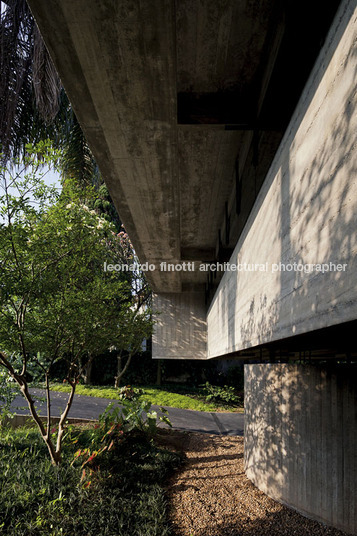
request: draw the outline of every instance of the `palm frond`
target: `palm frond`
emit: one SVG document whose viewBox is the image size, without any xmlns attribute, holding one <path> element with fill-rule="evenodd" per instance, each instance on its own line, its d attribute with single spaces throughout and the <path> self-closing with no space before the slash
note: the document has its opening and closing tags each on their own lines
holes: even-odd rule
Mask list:
<svg viewBox="0 0 357 536">
<path fill-rule="evenodd" d="M 0 89 L 0 140 L 2 152 L 8 157 L 12 151 L 12 144 L 16 137 L 17 129 L 20 123 L 19 117 L 23 108 L 30 104 L 31 96 L 31 57 L 33 42 L 33 33 L 34 21 L 25 0 L 8 0 L 7 4 L 2 3 L 2 8 L 0 24 L 0 68 L 1 72 Z"/>
<path fill-rule="evenodd" d="M 103 182 L 100 176 L 99 170 L 92 153 L 85 138 L 79 123 L 74 113 L 70 132 L 68 137 L 64 144 L 63 159 L 63 163 L 62 167 L 63 171 L 64 179 L 69 178 L 75 178 L 84 185 L 91 185 L 98 186 Z"/>
<path fill-rule="evenodd" d="M 59 77 L 47 50 L 38 28 L 35 24 L 33 34 L 34 40 L 32 62 L 32 80 L 34 91 L 36 107 L 40 116 L 46 124 L 50 124 L 55 118 L 59 111 L 61 83 Z"/>
<path fill-rule="evenodd" d="M 0 25 L 0 148 L 5 160 L 25 153 L 25 147 L 28 142 L 34 143 L 49 138 L 55 147 L 62 150 L 62 165 L 64 176 L 74 178 L 86 185 L 91 184 L 98 188 L 103 182 L 97 165 L 69 101 L 35 22 L 25 0 L 7 0 L 6 4 L 2 2 Z"/>
</svg>

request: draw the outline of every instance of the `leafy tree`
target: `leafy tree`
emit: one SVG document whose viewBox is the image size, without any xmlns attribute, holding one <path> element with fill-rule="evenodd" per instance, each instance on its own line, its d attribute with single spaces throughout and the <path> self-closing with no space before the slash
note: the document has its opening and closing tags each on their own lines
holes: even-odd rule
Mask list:
<svg viewBox="0 0 357 536">
<path fill-rule="evenodd" d="M 67 417 L 74 397 L 76 384 L 95 354 L 105 351 L 109 347 L 130 351 L 138 345 L 138 340 L 151 334 L 152 324 L 148 311 L 142 312 L 140 307 L 142 288 L 136 294 L 134 287 L 137 283 L 127 272 L 103 271 L 103 264 L 124 264 L 132 261 L 123 247 L 123 234 L 118 234 L 112 224 L 85 205 L 69 184 L 61 195 L 44 184 L 41 169 L 42 164 L 53 164 L 58 155 L 45 142 L 34 147 L 28 146 L 23 173 L 13 172 L 9 169 L 1 169 L 0 213 L 3 220 L 0 226 L 0 363 L 17 383 L 28 404 L 31 413 L 47 446 L 53 463 L 58 464 L 61 459 L 61 446 Z M 54 366 L 60 359 L 66 363 L 65 381 L 72 387 L 66 406 L 60 418 L 58 431 L 51 433 L 50 377 Z M 47 420 L 44 424 L 38 414 L 28 384 L 28 370 L 33 363 L 40 370 L 45 381 L 47 401 Z"/>
</svg>

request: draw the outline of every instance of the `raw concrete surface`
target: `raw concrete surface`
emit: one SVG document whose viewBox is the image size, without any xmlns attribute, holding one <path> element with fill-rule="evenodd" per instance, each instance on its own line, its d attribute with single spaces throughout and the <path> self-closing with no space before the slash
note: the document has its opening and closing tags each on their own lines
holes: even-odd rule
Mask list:
<svg viewBox="0 0 357 536">
<path fill-rule="evenodd" d="M 243 435 L 244 427 L 244 415 L 237 413 L 222 413 L 204 412 L 167 407 L 169 419 L 175 429 L 182 430 L 227 435 Z M 112 400 L 81 395 L 75 395 L 73 403 L 68 416 L 69 418 L 98 419 L 99 415 L 103 412 Z M 65 407 L 68 398 L 68 394 L 59 392 L 51 391 L 51 411 L 53 417 L 59 416 Z M 36 405 L 41 416 L 46 416 L 47 414 L 45 402 L 38 399 L 45 396 L 45 391 L 40 389 L 30 389 L 31 392 L 37 399 Z M 25 401 L 21 395 L 12 402 L 12 410 L 21 415 L 29 415 L 29 410 Z M 120 405 L 116 400 L 113 404 Z M 158 409 L 158 406 L 153 406 L 154 409 Z"/>
<path fill-rule="evenodd" d="M 348 264 L 348 273 L 226 273 L 207 316 L 207 350 L 181 354 L 170 314 L 159 317 L 161 342 L 165 339 L 167 351 L 159 343 L 159 356 L 167 357 L 176 348 L 175 357 L 216 357 L 357 318 L 356 243 L 356 92 L 355 0 L 282 2 L 265 0 L 201 0 L 153 0 L 147 3 L 134 0 L 91 2 L 84 0 L 29 0 L 30 6 L 102 174 L 141 261 L 158 265 L 163 262 L 230 260 L 234 263 L 313 263 L 331 261 Z M 146 272 L 153 290 L 158 293 L 203 292 L 211 286 L 207 306 L 219 281 L 213 274 L 155 270 Z M 194 306 L 185 328 L 205 320 Z M 181 341 L 189 345 L 191 334 L 182 332 Z M 172 300 L 172 308 L 178 316 L 178 300 Z M 316 57 L 316 62 L 304 91 L 302 90 Z M 182 300 L 182 308 L 185 312 L 187 299 Z"/>
<path fill-rule="evenodd" d="M 275 0 L 183 0 L 176 2 L 169 0 L 131 0 L 94 2 L 86 0 L 29 0 L 29 4 L 89 144 L 139 258 L 143 263 L 178 262 L 193 257 L 198 261 L 220 257 L 222 247 L 232 250 L 272 160 L 298 98 L 297 86 L 302 87 L 307 77 L 306 66 L 312 66 L 325 35 L 339 0 L 323 1 L 282 2 Z M 207 275 L 155 270 L 146 274 L 155 292 L 182 292 L 185 283 L 195 283 L 198 275 L 203 286 Z M 243 176 L 241 212 L 236 210 L 236 175 Z M 290 105 L 284 106 L 278 102 L 280 93 Z"/>
<path fill-rule="evenodd" d="M 273 498 L 313 518 L 352 534 L 357 534 L 357 460 L 356 455 L 357 433 L 357 369 L 340 367 L 328 368 L 316 365 L 270 364 L 245 365 L 245 470 L 247 475 L 258 488 Z"/>
<path fill-rule="evenodd" d="M 207 355 L 207 334 L 206 311 L 204 293 L 194 292 L 186 292 L 184 293 L 162 293 L 153 295 L 153 311 L 160 311 L 157 317 L 152 340 L 152 354 L 154 359 L 206 359 Z"/>
<path fill-rule="evenodd" d="M 245 263 L 268 264 L 268 270 L 225 272 L 207 315 L 207 341 L 209 358 L 218 356 L 357 319 L 357 220 L 357 183 L 356 179 L 357 159 L 356 143 L 357 121 L 357 63 L 357 9 L 355 0 L 344 0 L 341 6 L 307 84 L 230 261 L 234 265 Z M 331 262 L 345 266 L 345 271 L 284 269 L 272 271 L 272 265 L 308 265 Z"/>
</svg>

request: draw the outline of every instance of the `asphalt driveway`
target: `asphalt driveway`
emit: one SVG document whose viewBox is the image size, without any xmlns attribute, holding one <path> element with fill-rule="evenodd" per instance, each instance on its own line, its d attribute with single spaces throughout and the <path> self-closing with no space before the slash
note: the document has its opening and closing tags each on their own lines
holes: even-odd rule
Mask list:
<svg viewBox="0 0 357 536">
<path fill-rule="evenodd" d="M 244 426 L 244 415 L 237 413 L 204 412 L 167 407 L 170 420 L 174 429 L 222 435 L 234 435 L 243 436 Z M 98 419 L 99 416 L 112 401 L 108 399 L 92 397 L 81 395 L 75 395 L 68 417 L 82 419 Z M 59 416 L 65 407 L 67 402 L 68 394 L 59 392 L 51 391 L 51 410 L 52 416 Z M 41 389 L 30 389 L 36 400 L 36 406 L 41 416 L 46 416 L 46 403 L 40 398 L 45 396 L 45 391 Z M 23 397 L 19 396 L 12 403 L 11 409 L 18 414 L 23 415 L 29 415 L 29 410 L 27 404 Z M 114 401 L 115 404 L 120 405 L 119 402 Z M 152 407 L 158 409 L 157 405 Z"/>
</svg>

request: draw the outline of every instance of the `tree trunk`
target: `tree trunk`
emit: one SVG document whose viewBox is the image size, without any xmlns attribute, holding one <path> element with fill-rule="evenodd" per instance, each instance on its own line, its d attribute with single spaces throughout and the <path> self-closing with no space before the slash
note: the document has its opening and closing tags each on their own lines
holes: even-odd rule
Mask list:
<svg viewBox="0 0 357 536">
<path fill-rule="evenodd" d="M 117 374 L 115 377 L 115 388 L 119 388 L 120 384 L 120 379 L 122 375 L 122 359 L 120 353 L 117 357 Z"/>
<path fill-rule="evenodd" d="M 128 356 L 125 366 L 122 369 L 122 360 L 121 355 L 118 355 L 117 360 L 117 375 L 115 378 L 115 388 L 119 388 L 121 379 L 125 373 L 130 364 L 132 356 L 131 352 Z"/>
<path fill-rule="evenodd" d="M 0 362 L 8 371 L 11 377 L 18 383 L 21 392 L 28 404 L 31 415 L 37 426 L 41 435 L 48 449 L 50 455 L 51 461 L 53 465 L 59 465 L 61 461 L 62 439 L 65 429 L 65 423 L 70 409 L 72 405 L 76 386 L 76 381 L 70 382 L 71 387 L 71 391 L 68 398 L 66 407 L 60 417 L 56 446 L 51 437 L 51 415 L 50 411 L 51 407 L 50 400 L 50 394 L 48 373 L 46 376 L 46 387 L 47 409 L 47 426 L 44 425 L 36 410 L 35 404 L 30 392 L 25 376 L 17 374 L 4 353 L 0 351 Z"/>
<path fill-rule="evenodd" d="M 92 370 L 93 363 L 93 359 L 90 359 L 87 364 L 84 371 L 84 382 L 86 385 L 91 384 Z"/>
<path fill-rule="evenodd" d="M 61 459 L 62 445 L 62 439 L 65 429 L 65 422 L 67 418 L 70 409 L 72 405 L 75 392 L 76 385 L 75 380 L 73 383 L 69 382 L 71 386 L 71 391 L 68 398 L 66 407 L 60 417 L 58 428 L 58 432 L 56 446 L 56 465 L 60 463 Z"/>
</svg>

